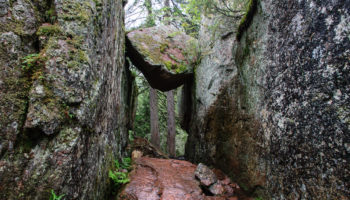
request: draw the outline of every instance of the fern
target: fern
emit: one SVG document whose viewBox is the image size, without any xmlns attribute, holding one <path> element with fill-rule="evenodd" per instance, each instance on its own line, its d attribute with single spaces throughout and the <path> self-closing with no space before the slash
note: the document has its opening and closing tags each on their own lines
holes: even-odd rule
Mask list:
<svg viewBox="0 0 350 200">
<path fill-rule="evenodd" d="M 22 69 L 27 71 L 31 69 L 35 66 L 39 56 L 39 54 L 30 54 L 22 58 Z"/>
<path fill-rule="evenodd" d="M 60 200 L 64 197 L 62 196 L 66 196 L 64 194 L 57 196 L 54 191 L 55 190 L 51 190 L 51 195 L 52 195 L 49 200 Z"/>
<path fill-rule="evenodd" d="M 124 170 L 125 169 L 129 170 L 131 167 L 131 158 L 129 157 L 125 158 L 122 158 L 122 162 L 121 166 Z"/>
<path fill-rule="evenodd" d="M 115 167 L 116 169 L 114 171 L 110 170 L 109 173 L 109 178 L 111 178 L 116 185 L 121 185 L 130 182 L 130 180 L 128 177 L 128 172 L 131 168 L 131 158 L 122 158 L 122 162 L 120 164 L 118 160 L 113 161 L 115 162 Z"/>
<path fill-rule="evenodd" d="M 130 182 L 130 181 L 128 177 L 128 173 L 127 172 L 113 171 L 110 170 L 109 173 L 109 178 L 111 178 L 114 182 L 114 183 L 118 185 L 121 184 L 125 184 L 129 182 Z"/>
</svg>

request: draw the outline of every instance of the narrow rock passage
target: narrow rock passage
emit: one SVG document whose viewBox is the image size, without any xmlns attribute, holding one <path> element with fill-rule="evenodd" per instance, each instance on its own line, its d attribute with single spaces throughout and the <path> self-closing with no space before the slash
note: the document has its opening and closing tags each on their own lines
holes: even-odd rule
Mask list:
<svg viewBox="0 0 350 200">
<path fill-rule="evenodd" d="M 242 193 L 237 185 L 237 184 L 231 182 L 228 177 L 224 175 L 218 170 L 214 170 L 215 174 L 211 172 L 206 174 L 206 169 L 198 169 L 199 167 L 187 161 L 168 159 L 151 158 L 147 157 L 142 157 L 134 160 L 134 168 L 130 175 L 130 181 L 119 195 L 117 199 L 126 200 L 213 200 L 227 200 L 250 199 L 241 195 Z M 204 184 L 208 185 L 206 181 L 211 174 L 215 176 L 214 181 L 207 188 L 205 193 L 203 192 Z M 204 174 L 197 176 L 199 171 Z M 197 180 L 198 176 L 201 180 Z M 207 170 L 211 170 L 208 167 Z M 216 193 L 215 197 L 213 193 Z"/>
</svg>

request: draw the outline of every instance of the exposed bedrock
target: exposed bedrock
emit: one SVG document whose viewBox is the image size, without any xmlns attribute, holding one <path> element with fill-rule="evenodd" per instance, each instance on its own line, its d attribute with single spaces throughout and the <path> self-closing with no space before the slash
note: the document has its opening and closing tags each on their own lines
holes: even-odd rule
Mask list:
<svg viewBox="0 0 350 200">
<path fill-rule="evenodd" d="M 192 78 L 193 75 L 192 70 L 192 66 L 196 61 L 197 40 L 181 32 L 172 26 L 156 26 L 158 27 L 145 28 L 133 31 L 128 33 L 126 39 L 126 55 L 131 61 L 142 73 L 152 87 L 161 91 L 168 91 L 176 88 L 182 85 Z"/>
<path fill-rule="evenodd" d="M 17 0 L 12 1 L 0 0 L 0 151 L 0 199 L 49 199 L 52 189 L 57 194 L 65 194 L 65 199 L 106 199 L 110 188 L 108 170 L 112 168 L 115 159 L 124 156 L 128 138 L 127 129 L 132 123 L 134 99 L 133 81 L 129 71 L 124 65 L 125 34 L 123 27 L 124 14 L 122 1 L 107 0 L 103 1 L 74 0 L 37 1 Z"/>
<path fill-rule="evenodd" d="M 247 191 L 268 199 L 347 199 L 350 195 L 349 187 L 350 119 L 350 68 L 349 64 L 350 48 L 349 34 L 350 30 L 350 1 L 281 1 L 263 0 L 257 2 L 257 9 L 250 24 L 237 41 L 235 31 L 239 23 L 231 19 L 217 16 L 210 19 L 203 19 L 199 41 L 202 51 L 206 52 L 195 70 L 192 98 L 192 109 L 185 107 L 188 112 L 183 116 L 191 116 L 190 123 L 186 125 L 189 132 L 186 154 L 190 160 L 214 165 L 222 170 Z M 218 27 L 211 32 L 213 26 Z"/>
</svg>

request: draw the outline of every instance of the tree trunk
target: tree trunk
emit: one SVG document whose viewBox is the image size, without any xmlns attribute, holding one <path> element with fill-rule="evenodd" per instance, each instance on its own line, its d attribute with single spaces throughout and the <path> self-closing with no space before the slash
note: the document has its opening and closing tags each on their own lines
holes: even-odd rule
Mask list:
<svg viewBox="0 0 350 200">
<path fill-rule="evenodd" d="M 151 132 L 151 143 L 158 148 L 160 147 L 160 143 L 159 128 L 158 111 L 158 107 L 157 92 L 154 88 L 150 87 L 150 114 Z"/>
<path fill-rule="evenodd" d="M 175 157 L 176 155 L 175 139 L 176 135 L 175 122 L 175 111 L 174 94 L 174 90 L 172 90 L 167 92 L 167 112 L 168 116 L 167 121 L 167 149 L 170 157 Z M 170 14 L 168 9 L 164 16 L 166 20 L 165 23 L 170 26 L 170 22 L 168 18 L 170 17 Z M 170 4 L 170 0 L 165 0 L 164 6 L 168 8 L 169 10 Z"/>
<path fill-rule="evenodd" d="M 172 91 L 167 92 L 167 111 L 168 115 L 167 124 L 167 133 L 168 131 L 167 140 L 167 146 L 168 152 L 170 157 L 174 157 L 176 156 L 175 145 L 175 138 L 176 134 L 175 123 L 175 111 L 174 94 L 174 90 L 170 90 Z"/>
</svg>

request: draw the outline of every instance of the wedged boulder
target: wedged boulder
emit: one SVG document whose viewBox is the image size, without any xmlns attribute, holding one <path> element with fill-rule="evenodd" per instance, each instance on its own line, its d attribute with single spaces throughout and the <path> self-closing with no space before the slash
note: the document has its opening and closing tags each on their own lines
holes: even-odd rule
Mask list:
<svg viewBox="0 0 350 200">
<path fill-rule="evenodd" d="M 183 84 L 192 77 L 192 66 L 197 60 L 197 40 L 189 36 L 172 26 L 158 26 L 155 27 L 139 29 L 128 33 L 126 39 L 126 56 L 129 57 L 132 62 L 144 75 L 152 87 L 163 91 L 167 91 L 175 88 Z"/>
</svg>

